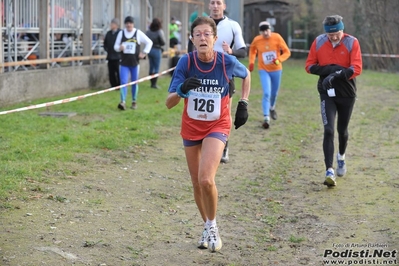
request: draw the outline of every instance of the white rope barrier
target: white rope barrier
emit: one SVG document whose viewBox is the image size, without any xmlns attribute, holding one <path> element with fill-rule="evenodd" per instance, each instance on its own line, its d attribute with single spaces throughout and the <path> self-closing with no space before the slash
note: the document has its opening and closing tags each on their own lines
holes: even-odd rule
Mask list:
<svg viewBox="0 0 399 266">
<path fill-rule="evenodd" d="M 92 93 L 87 94 L 73 97 L 45 103 L 34 105 L 32 105 L 24 107 L 0 112 L 0 115 L 3 115 L 12 113 L 25 111 L 30 110 L 57 105 L 83 99 L 89 97 L 102 94 L 108 92 L 116 90 L 121 88 L 127 86 L 139 83 L 153 78 L 158 77 L 174 70 L 176 68 L 174 67 L 169 69 L 168 69 L 157 74 L 155 74 L 141 78 L 135 81 L 122 85 L 114 87 Z"/>
<path fill-rule="evenodd" d="M 399 55 L 391 54 L 375 54 L 365 53 L 361 55 L 364 57 L 372 57 L 389 58 L 399 58 Z M 309 50 L 301 49 L 290 49 L 291 52 L 298 52 L 305 53 L 309 53 Z"/>
</svg>

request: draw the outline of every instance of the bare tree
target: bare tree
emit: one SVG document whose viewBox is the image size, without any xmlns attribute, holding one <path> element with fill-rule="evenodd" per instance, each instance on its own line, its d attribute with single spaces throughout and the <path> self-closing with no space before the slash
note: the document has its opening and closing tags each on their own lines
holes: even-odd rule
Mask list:
<svg viewBox="0 0 399 266">
<path fill-rule="evenodd" d="M 397 10 L 399 10 L 399 1 L 385 0 L 357 0 L 356 7 L 357 12 L 354 17 L 356 25 L 356 30 L 358 38 L 364 53 L 385 54 L 398 54 L 399 50 L 399 31 L 397 27 L 399 20 L 397 14 Z M 384 69 L 394 71 L 399 71 L 399 59 L 378 57 L 376 58 L 365 58 L 364 63 L 365 66 L 372 69 Z"/>
<path fill-rule="evenodd" d="M 399 1 L 395 0 L 342 0 L 338 1 L 322 0 L 289 0 L 292 6 L 295 10 L 294 20 L 308 30 L 309 46 L 315 37 L 323 32 L 322 21 L 324 17 L 328 15 L 339 14 L 344 18 L 345 28 L 346 32 L 358 38 L 363 53 L 380 54 L 399 54 L 399 32 L 398 28 L 399 22 L 399 17 L 397 13 L 399 9 Z M 399 58 L 367 57 L 363 57 L 363 64 L 364 68 L 393 71 L 399 71 Z"/>
</svg>

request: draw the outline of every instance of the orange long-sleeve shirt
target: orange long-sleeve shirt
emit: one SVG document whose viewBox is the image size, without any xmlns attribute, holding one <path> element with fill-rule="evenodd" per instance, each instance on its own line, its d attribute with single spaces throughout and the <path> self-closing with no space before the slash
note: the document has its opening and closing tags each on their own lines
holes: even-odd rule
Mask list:
<svg viewBox="0 0 399 266">
<path fill-rule="evenodd" d="M 290 57 L 291 53 L 287 45 L 279 33 L 272 32 L 269 38 L 266 38 L 261 35 L 256 36 L 252 42 L 249 51 L 249 63 L 253 65 L 257 54 L 258 60 L 258 70 L 275 71 L 282 69 L 282 63 Z M 277 58 L 281 63 L 277 65 L 272 61 Z"/>
<path fill-rule="evenodd" d="M 356 77 L 362 73 L 362 58 L 360 46 L 358 40 L 354 37 L 345 33 L 344 34 L 339 44 L 334 47 L 326 34 L 319 35 L 312 44 L 307 58 L 305 67 L 307 72 L 312 74 L 319 75 L 318 88 L 319 93 L 326 94 L 326 92 L 322 87 L 322 82 L 326 76 L 335 72 L 335 70 L 325 73 L 328 70 L 322 71 L 315 71 L 314 66 L 319 66 L 318 68 L 329 67 L 327 66 L 335 65 L 353 70 L 352 76 L 347 79 L 336 79 L 333 81 L 333 85 L 337 90 L 337 96 L 342 97 L 355 97 L 357 89 L 356 86 Z"/>
</svg>

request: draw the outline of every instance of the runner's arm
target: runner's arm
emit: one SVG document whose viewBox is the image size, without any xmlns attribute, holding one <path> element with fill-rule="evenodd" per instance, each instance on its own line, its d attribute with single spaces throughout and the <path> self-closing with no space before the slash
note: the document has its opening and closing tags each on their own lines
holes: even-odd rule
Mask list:
<svg viewBox="0 0 399 266">
<path fill-rule="evenodd" d="M 177 87 L 184 83 L 184 82 L 188 76 L 188 70 L 187 72 L 188 63 L 188 59 L 187 55 L 186 55 L 179 59 L 179 60 L 174 71 L 170 85 L 168 90 L 169 94 L 166 100 L 166 105 L 168 109 L 170 109 L 177 105 L 180 102 L 181 98 L 177 93 Z"/>
<path fill-rule="evenodd" d="M 177 105 L 180 101 L 181 99 L 176 92 L 172 92 L 171 94 L 170 92 L 166 100 L 166 105 L 168 109 L 170 109 Z"/>
<path fill-rule="evenodd" d="M 246 69 L 247 73 L 247 75 L 242 81 L 242 88 L 241 99 L 247 101 L 248 103 L 250 91 L 251 77 L 250 73 L 248 69 Z"/>
<path fill-rule="evenodd" d="M 148 37 L 147 36 L 145 33 L 140 30 L 138 30 L 137 35 L 138 43 L 141 44 L 141 43 L 145 44 L 145 46 L 143 50 L 143 53 L 147 54 L 149 53 L 151 49 L 153 44 L 152 40 Z"/>
<path fill-rule="evenodd" d="M 347 68 L 342 67 L 341 70 L 343 71 L 336 71 L 335 74 L 336 77 L 345 80 L 349 80 L 354 78 L 359 75 L 362 71 L 362 58 L 360 48 L 360 46 L 356 38 L 354 41 L 353 46 L 350 53 L 350 57 L 351 63 L 350 61 L 350 66 Z"/>
<path fill-rule="evenodd" d="M 249 50 L 249 64 L 254 64 L 255 62 L 256 56 L 257 54 L 256 39 L 255 37 L 251 44 Z"/>
<path fill-rule="evenodd" d="M 316 50 L 316 39 L 312 44 L 306 61 L 306 65 L 305 68 L 308 73 L 316 75 L 323 77 L 325 77 L 335 72 L 336 71 L 341 70 L 344 68 L 342 66 L 336 65 L 331 64 L 331 65 L 320 66 L 319 63 L 318 56 Z"/>
<path fill-rule="evenodd" d="M 283 62 L 287 60 L 291 55 L 291 53 L 286 43 L 280 34 L 280 48 L 282 52 L 283 53 L 277 56 L 277 57 L 280 62 Z"/>
<path fill-rule="evenodd" d="M 121 52 L 120 48 L 121 44 L 122 37 L 123 31 L 122 29 L 118 34 L 114 45 L 114 50 L 117 52 Z"/>
<path fill-rule="evenodd" d="M 355 39 L 350 55 L 351 60 L 350 67 L 353 71 L 354 72 L 350 79 L 352 79 L 361 74 L 362 70 L 362 58 L 361 51 L 359 43 L 357 39 Z"/>
<path fill-rule="evenodd" d="M 245 47 L 241 47 L 240 49 L 235 50 L 231 48 L 228 44 L 229 43 L 223 42 L 223 50 L 226 51 L 227 54 L 234 56 L 237 58 L 244 58 L 246 55 L 246 49 Z M 225 50 L 225 47 L 227 47 L 227 50 Z"/>
<path fill-rule="evenodd" d="M 236 49 L 232 49 L 232 55 L 236 56 L 238 58 L 245 58 L 246 54 L 246 50 L 245 47 L 242 47 L 242 48 L 235 50 Z"/>
<path fill-rule="evenodd" d="M 240 26 L 236 21 L 234 28 L 234 48 L 238 48 L 236 49 L 232 49 L 232 53 L 230 53 L 238 58 L 245 58 L 247 54 L 246 51 L 246 46 L 245 42 L 243 38 L 242 31 Z"/>
<path fill-rule="evenodd" d="M 247 101 L 248 103 L 248 100 L 250 92 L 251 76 L 249 70 L 240 62 L 236 59 L 235 64 L 233 70 L 232 76 L 241 78 L 243 79 L 242 84 L 242 86 L 241 99 Z"/>
<path fill-rule="evenodd" d="M 337 71 L 344 69 L 343 67 L 338 65 L 332 64 L 324 66 L 321 66 L 317 64 L 310 66 L 310 71 L 309 73 L 321 76 L 327 76 Z"/>
</svg>

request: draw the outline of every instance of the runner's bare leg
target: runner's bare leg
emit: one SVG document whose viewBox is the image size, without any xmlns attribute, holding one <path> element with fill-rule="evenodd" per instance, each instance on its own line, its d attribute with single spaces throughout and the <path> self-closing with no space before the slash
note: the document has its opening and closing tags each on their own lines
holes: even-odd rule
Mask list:
<svg viewBox="0 0 399 266">
<path fill-rule="evenodd" d="M 213 220 L 216 218 L 216 214 L 218 199 L 218 193 L 215 181 L 216 172 L 220 163 L 220 158 L 223 152 L 223 149 L 225 145 L 223 142 L 216 138 L 209 137 L 204 139 L 202 146 L 201 158 L 200 162 L 199 173 L 199 183 L 201 187 L 202 191 L 203 201 L 206 215 L 209 220 Z"/>
<path fill-rule="evenodd" d="M 187 162 L 190 174 L 194 192 L 194 198 L 199 211 L 204 222 L 206 222 L 207 218 L 205 212 L 205 208 L 202 200 L 203 196 L 202 195 L 202 191 L 199 182 L 199 176 L 198 178 L 200 160 L 201 156 L 201 150 L 202 144 L 198 145 L 197 145 L 189 147 L 185 147 L 186 160 Z"/>
<path fill-rule="evenodd" d="M 218 139 L 211 137 L 204 139 L 203 144 L 190 147 L 185 147 L 186 158 L 190 173 L 194 191 L 194 196 L 196 203 L 204 222 L 208 219 L 211 220 L 215 219 L 217 206 L 218 194 L 215 182 L 215 178 L 218 167 L 220 163 L 220 158 L 223 152 L 224 143 Z"/>
</svg>

